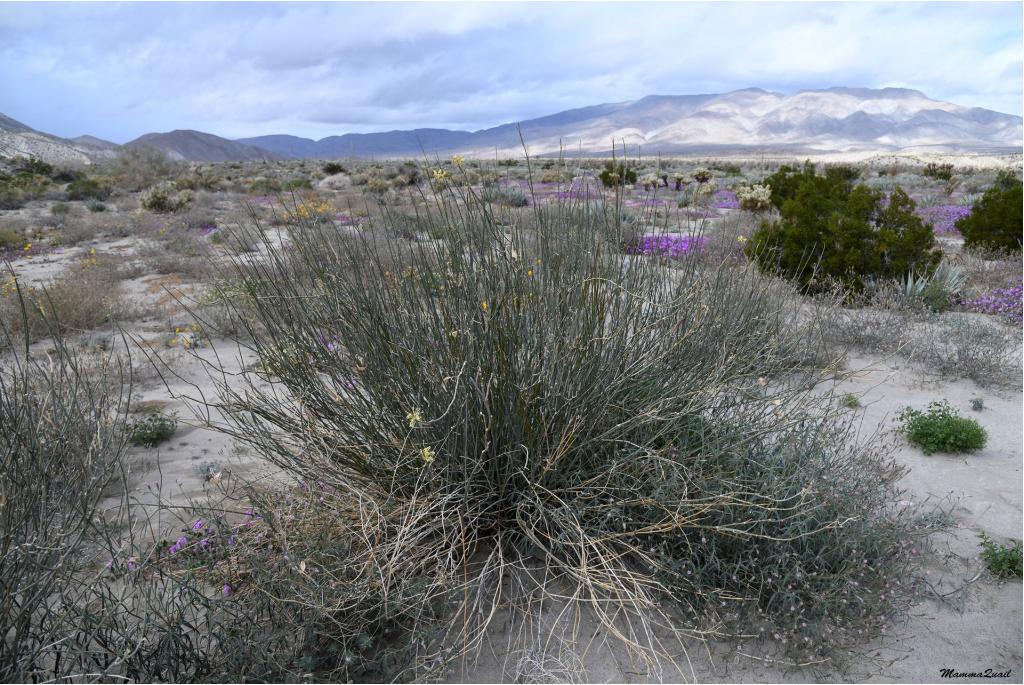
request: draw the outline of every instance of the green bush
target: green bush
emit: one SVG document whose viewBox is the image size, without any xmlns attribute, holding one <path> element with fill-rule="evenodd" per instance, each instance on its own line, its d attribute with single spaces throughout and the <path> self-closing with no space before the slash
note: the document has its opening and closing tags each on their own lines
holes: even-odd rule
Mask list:
<svg viewBox="0 0 1024 685">
<path fill-rule="evenodd" d="M 634 185 L 637 181 L 637 172 L 622 162 L 616 163 L 610 161 L 606 161 L 603 169 L 598 176 L 604 187 L 609 188 L 619 186 Z"/>
<path fill-rule="evenodd" d="M 1022 561 L 1024 561 L 1024 552 L 1021 541 L 1012 541 L 1010 545 L 1005 545 L 995 542 L 984 533 L 980 534 L 982 550 L 980 555 L 988 570 L 997 577 L 1015 577 L 1020 578 L 1024 572 Z"/>
<path fill-rule="evenodd" d="M 188 190 L 177 193 L 173 193 L 165 188 L 158 187 L 151 190 L 142 200 L 142 207 L 155 213 L 174 213 L 183 210 L 191 201 L 191 195 Z"/>
<path fill-rule="evenodd" d="M 983 448 L 987 441 L 987 434 L 984 428 L 974 420 L 960 416 L 945 400 L 941 402 L 931 402 L 927 411 L 923 412 L 907 407 L 899 414 L 900 430 L 906 435 L 909 442 L 920 447 L 926 455 L 938 452 L 955 453 L 972 452 Z"/>
<path fill-rule="evenodd" d="M 806 292 L 824 288 L 824 281 L 835 281 L 854 291 L 862 290 L 866 279 L 904 279 L 908 273 L 930 277 L 941 259 L 932 230 L 914 213 L 915 203 L 903 190 L 897 187 L 886 201 L 882 192 L 860 185 L 851 189 L 850 175 L 841 167 L 828 169 L 824 176 L 815 174 L 812 166 L 806 165 L 802 171 L 781 171 L 770 180 L 773 203 L 781 202 L 779 220 L 763 222 L 746 246 L 746 254 L 766 272 L 778 273 L 794 281 Z"/>
<path fill-rule="evenodd" d="M 69 200 L 78 201 L 92 200 L 103 201 L 110 197 L 112 190 L 109 185 L 99 179 L 87 177 L 72 181 L 67 188 L 67 196 Z"/>
<path fill-rule="evenodd" d="M 131 443 L 135 445 L 153 447 L 171 438 L 177 429 L 177 421 L 175 417 L 153 413 L 133 421 L 128 426 L 128 432 Z"/>
<path fill-rule="evenodd" d="M 328 175 L 334 175 L 346 172 L 346 168 L 339 163 L 333 162 L 329 162 L 323 165 L 323 172 Z"/>
<path fill-rule="evenodd" d="M 976 246 L 1008 251 L 1020 251 L 1024 229 L 1024 182 L 1017 179 L 1009 172 L 1002 172 L 998 178 L 996 184 L 989 188 L 974 206 L 970 214 L 958 220 L 955 225 L 957 229 L 963 236 L 965 246 L 970 247 Z"/>
</svg>

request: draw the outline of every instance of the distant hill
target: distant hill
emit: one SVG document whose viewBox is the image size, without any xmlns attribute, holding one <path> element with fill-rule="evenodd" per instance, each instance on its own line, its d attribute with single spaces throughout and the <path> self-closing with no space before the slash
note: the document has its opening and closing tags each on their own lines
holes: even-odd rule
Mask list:
<svg viewBox="0 0 1024 685">
<path fill-rule="evenodd" d="M 167 133 L 148 133 L 125 144 L 128 147 L 148 146 L 160 150 L 173 159 L 208 162 L 239 161 L 266 161 L 289 158 L 290 156 L 275 153 L 247 143 L 230 140 L 206 133 L 190 130 L 175 130 Z"/>
<path fill-rule="evenodd" d="M 33 157 L 52 163 L 69 163 L 90 164 L 114 154 L 112 150 L 105 149 L 80 142 L 61 138 L 37 131 L 31 127 L 0 113 L 0 157 Z"/>
<path fill-rule="evenodd" d="M 649 153 L 723 152 L 755 149 L 784 152 L 889 151 L 912 150 L 923 152 L 966 151 L 1019 151 L 1024 137 L 1021 117 L 931 99 L 918 91 L 906 89 L 834 88 L 802 91 L 788 95 L 752 88 L 721 94 L 683 95 L 651 95 L 635 101 L 595 105 L 477 131 L 427 129 L 333 136 L 318 141 L 292 136 L 266 136 L 238 140 L 292 157 L 409 156 L 458 153 L 511 155 L 521 152 L 520 131 L 532 154 L 574 153 L 608 154 L 613 142 Z"/>
</svg>

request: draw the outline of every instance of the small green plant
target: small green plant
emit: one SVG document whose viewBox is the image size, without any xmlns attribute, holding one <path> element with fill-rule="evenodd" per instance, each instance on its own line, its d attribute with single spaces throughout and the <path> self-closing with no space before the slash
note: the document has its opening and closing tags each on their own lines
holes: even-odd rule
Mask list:
<svg viewBox="0 0 1024 685">
<path fill-rule="evenodd" d="M 843 403 L 847 408 L 854 409 L 859 408 L 861 404 L 858 397 L 852 393 L 848 393 L 843 396 Z"/>
<path fill-rule="evenodd" d="M 50 211 L 53 216 L 61 216 L 66 215 L 70 213 L 70 206 L 66 203 L 62 202 L 58 202 L 50 207 Z"/>
<path fill-rule="evenodd" d="M 344 173 L 346 170 L 344 166 L 338 163 L 334 162 L 328 162 L 323 166 L 323 170 L 325 174 L 331 175 L 335 175 L 340 173 Z"/>
<path fill-rule="evenodd" d="M 129 424 L 128 428 L 130 441 L 133 445 L 151 447 L 155 446 L 169 439 L 175 433 L 177 426 L 177 417 L 154 413 L 136 420 Z"/>
<path fill-rule="evenodd" d="M 88 210 L 94 213 L 98 213 L 106 211 L 107 207 L 103 202 L 94 199 L 90 199 L 85 203 Z"/>
<path fill-rule="evenodd" d="M 928 410 L 924 412 L 907 407 L 899 414 L 900 430 L 905 433 L 910 443 L 921 447 L 926 456 L 935 452 L 959 453 L 976 451 L 984 447 L 987 441 L 987 434 L 984 428 L 974 420 L 962 417 L 944 400 L 930 403 Z"/>
<path fill-rule="evenodd" d="M 973 411 L 979 412 L 984 409 L 984 402 L 982 398 L 973 398 L 971 401 L 971 407 Z"/>
<path fill-rule="evenodd" d="M 1011 545 L 1006 545 L 995 542 L 984 533 L 979 534 L 982 550 L 980 555 L 988 570 L 994 575 L 1002 578 L 1015 577 L 1020 578 L 1022 574 L 1022 541 L 1011 541 Z"/>
<path fill-rule="evenodd" d="M 167 191 L 161 188 L 154 188 L 148 195 L 144 197 L 141 204 L 146 209 L 155 213 L 174 213 L 182 210 L 191 200 L 191 195 L 186 191 L 173 195 Z"/>
</svg>

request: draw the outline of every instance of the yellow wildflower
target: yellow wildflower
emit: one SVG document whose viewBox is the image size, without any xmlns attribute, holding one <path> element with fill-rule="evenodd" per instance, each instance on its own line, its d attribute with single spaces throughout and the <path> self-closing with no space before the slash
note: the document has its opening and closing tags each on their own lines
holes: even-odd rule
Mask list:
<svg viewBox="0 0 1024 685">
<path fill-rule="evenodd" d="M 32 243 L 26 243 L 24 247 L 24 250 L 27 251 L 31 250 L 32 246 Z"/>
<path fill-rule="evenodd" d="M 408 421 L 410 428 L 413 428 L 419 423 L 423 420 L 423 416 L 419 409 L 415 409 L 408 413 L 406 417 Z"/>
<path fill-rule="evenodd" d="M 431 448 L 428 446 L 420 449 L 420 456 L 424 462 L 428 464 L 434 461 L 435 454 Z"/>
<path fill-rule="evenodd" d="M 487 301 L 482 301 L 481 303 L 481 307 L 483 311 L 487 312 L 489 306 Z"/>
<path fill-rule="evenodd" d="M 453 155 L 451 159 L 454 165 L 459 168 L 463 167 L 465 162 L 464 158 L 460 155 Z"/>
<path fill-rule="evenodd" d="M 748 239 L 744 236 L 743 237 L 742 235 L 737 237 L 737 241 L 741 244 L 745 244 L 746 243 Z"/>
</svg>

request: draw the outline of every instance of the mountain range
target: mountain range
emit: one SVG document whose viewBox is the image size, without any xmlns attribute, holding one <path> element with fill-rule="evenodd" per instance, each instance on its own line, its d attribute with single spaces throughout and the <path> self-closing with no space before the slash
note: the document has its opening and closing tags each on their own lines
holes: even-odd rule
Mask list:
<svg viewBox="0 0 1024 685">
<path fill-rule="evenodd" d="M 188 129 L 147 134 L 124 145 L 157 147 L 176 159 L 206 162 L 308 158 L 368 157 L 418 157 L 450 154 L 514 156 L 523 153 L 522 140 L 531 154 L 610 154 L 613 145 L 646 154 L 721 154 L 749 152 L 803 153 L 861 151 L 890 152 L 1020 152 L 1024 135 L 1022 117 L 931 99 L 919 91 L 899 88 L 870 89 L 841 87 L 784 94 L 753 88 L 718 94 L 686 95 L 652 95 L 633 101 L 595 105 L 475 131 L 424 128 L 361 134 L 351 133 L 315 140 L 289 135 L 270 135 L 232 140 Z M 46 135 L 0 114 L 0 155 L 18 151 L 44 157 L 91 158 L 110 156 L 119 146 L 90 136 L 66 139 Z"/>
</svg>

